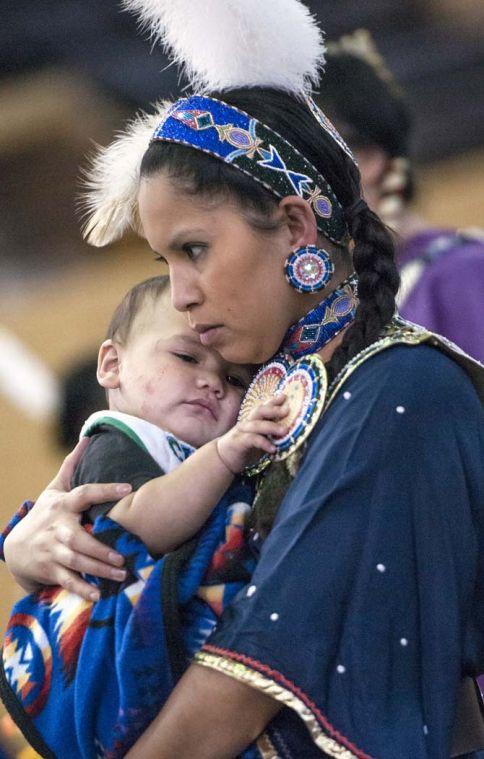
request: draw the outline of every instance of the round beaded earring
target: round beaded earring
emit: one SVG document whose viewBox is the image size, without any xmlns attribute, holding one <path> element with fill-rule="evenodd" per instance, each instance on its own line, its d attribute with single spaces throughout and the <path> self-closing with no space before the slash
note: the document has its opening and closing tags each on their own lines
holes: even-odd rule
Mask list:
<svg viewBox="0 0 484 759">
<path fill-rule="evenodd" d="M 325 250 L 314 245 L 309 245 L 298 248 L 289 255 L 285 263 L 285 273 L 288 283 L 299 292 L 304 293 L 315 292 L 321 290 L 327 285 L 334 273 L 334 266 L 328 254 Z"/>
</svg>

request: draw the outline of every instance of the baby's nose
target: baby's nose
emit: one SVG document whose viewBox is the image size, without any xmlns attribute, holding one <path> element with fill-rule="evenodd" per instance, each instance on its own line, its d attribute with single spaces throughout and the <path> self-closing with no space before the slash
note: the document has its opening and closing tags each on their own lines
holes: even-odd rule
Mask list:
<svg viewBox="0 0 484 759">
<path fill-rule="evenodd" d="M 223 378 L 217 372 L 207 371 L 198 377 L 198 383 L 200 388 L 207 387 L 211 391 L 218 397 L 223 397 L 225 387 Z"/>
</svg>

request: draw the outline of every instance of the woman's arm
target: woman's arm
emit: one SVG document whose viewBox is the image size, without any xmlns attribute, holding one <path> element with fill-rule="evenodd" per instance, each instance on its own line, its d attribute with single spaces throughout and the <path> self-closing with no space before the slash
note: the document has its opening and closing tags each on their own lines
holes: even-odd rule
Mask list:
<svg viewBox="0 0 484 759">
<path fill-rule="evenodd" d="M 127 754 L 127 759 L 188 759 L 232 759 L 239 754 L 262 733 L 266 726 L 281 708 L 280 704 L 264 694 L 223 674 L 194 664 L 187 670 L 160 713 Z"/>
<path fill-rule="evenodd" d="M 203 446 L 172 472 L 151 480 L 118 502 L 109 512 L 109 516 L 131 532 L 138 535 L 152 554 L 162 554 L 174 549 L 197 533 L 231 483 L 236 473 L 240 472 L 250 463 L 258 459 L 263 451 L 273 454 L 275 447 L 268 436 L 280 436 L 286 433 L 286 428 L 280 421 L 288 412 L 285 396 L 279 396 L 254 410 L 248 419 L 235 425 L 229 432 Z"/>
<path fill-rule="evenodd" d="M 77 574 L 82 572 L 117 580 L 125 579 L 119 574 L 124 558 L 88 534 L 80 525 L 80 514 L 91 505 L 119 499 L 131 489 L 131 485 L 109 484 L 84 485 L 69 491 L 72 475 L 89 442 L 85 438 L 65 459 L 58 473 L 38 499 L 34 507 L 14 528 L 4 541 L 4 553 L 7 566 L 16 581 L 28 592 L 38 589 L 40 585 L 59 585 L 78 594 L 87 600 L 98 600 L 98 591 Z"/>
</svg>

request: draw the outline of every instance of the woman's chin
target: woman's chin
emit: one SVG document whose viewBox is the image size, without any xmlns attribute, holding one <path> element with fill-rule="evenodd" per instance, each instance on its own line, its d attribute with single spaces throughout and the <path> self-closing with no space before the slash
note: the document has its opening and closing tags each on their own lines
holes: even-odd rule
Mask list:
<svg viewBox="0 0 484 759">
<path fill-rule="evenodd" d="M 264 338 L 257 341 L 250 340 L 244 341 L 240 339 L 234 339 L 233 342 L 227 342 L 215 347 L 225 361 L 235 364 L 250 365 L 255 365 L 264 363 L 270 360 L 277 352 L 279 347 L 279 343 L 273 344 L 269 344 Z"/>
</svg>

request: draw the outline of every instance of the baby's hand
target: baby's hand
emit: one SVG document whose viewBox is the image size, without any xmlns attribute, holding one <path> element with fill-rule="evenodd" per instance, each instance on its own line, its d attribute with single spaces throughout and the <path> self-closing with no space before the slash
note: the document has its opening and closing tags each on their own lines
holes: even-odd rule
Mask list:
<svg viewBox="0 0 484 759">
<path fill-rule="evenodd" d="M 287 426 L 281 422 L 289 412 L 286 396 L 278 395 L 266 403 L 256 407 L 244 421 L 239 422 L 228 432 L 217 440 L 217 449 L 220 457 L 224 463 L 234 474 L 240 472 L 247 466 L 257 462 L 261 455 L 261 451 L 270 454 L 276 452 L 276 447 L 268 436 L 276 438 L 284 436 L 287 432 Z"/>
</svg>

